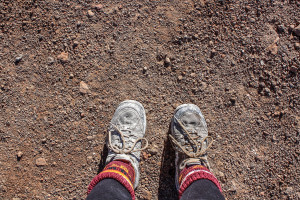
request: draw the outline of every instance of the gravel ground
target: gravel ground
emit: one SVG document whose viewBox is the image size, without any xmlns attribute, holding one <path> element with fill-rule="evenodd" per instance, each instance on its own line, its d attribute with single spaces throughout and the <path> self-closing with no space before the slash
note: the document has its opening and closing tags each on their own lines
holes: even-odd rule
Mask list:
<svg viewBox="0 0 300 200">
<path fill-rule="evenodd" d="M 299 102 L 300 2 L 296 0 L 255 0 L 182 0 L 164 1 L 130 0 L 126 1 L 58 0 L 0 0 L 0 199 L 85 199 L 88 183 L 102 169 L 106 154 L 105 141 L 107 127 L 115 109 L 122 100 L 135 99 L 145 106 L 148 121 L 146 135 L 151 145 L 142 155 L 140 184 L 136 192 L 137 199 L 177 199 L 174 181 L 174 152 L 167 137 L 170 121 L 175 108 L 182 103 L 193 103 L 199 106 L 207 120 L 209 133 L 216 140 L 209 154 L 209 160 L 215 174 L 220 181 L 227 199 L 300 199 L 299 142 Z"/>
</svg>

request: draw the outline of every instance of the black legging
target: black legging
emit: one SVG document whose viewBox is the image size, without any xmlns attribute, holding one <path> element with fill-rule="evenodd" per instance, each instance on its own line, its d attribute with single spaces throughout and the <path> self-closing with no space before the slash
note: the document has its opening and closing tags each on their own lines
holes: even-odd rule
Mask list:
<svg viewBox="0 0 300 200">
<path fill-rule="evenodd" d="M 132 200 L 131 196 L 129 192 L 122 184 L 117 181 L 113 179 L 104 179 L 97 184 L 90 193 L 87 198 L 87 200 Z M 184 192 L 180 200 L 226 200 L 222 194 L 214 183 L 209 180 L 205 179 L 201 179 L 192 183 Z"/>
</svg>

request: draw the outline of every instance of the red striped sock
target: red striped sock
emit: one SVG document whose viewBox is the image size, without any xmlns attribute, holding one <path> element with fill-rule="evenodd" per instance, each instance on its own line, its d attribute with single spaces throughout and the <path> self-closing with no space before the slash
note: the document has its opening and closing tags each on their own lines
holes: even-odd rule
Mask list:
<svg viewBox="0 0 300 200">
<path fill-rule="evenodd" d="M 191 165 L 193 166 L 188 166 L 184 169 L 181 172 L 179 178 L 179 187 L 180 185 L 179 194 L 179 199 L 180 199 L 184 191 L 195 181 L 201 179 L 207 179 L 213 182 L 219 189 L 222 193 L 222 190 L 220 184 L 215 176 L 205 167 L 201 165 Z"/>
<path fill-rule="evenodd" d="M 88 195 L 94 187 L 102 180 L 107 178 L 111 178 L 116 180 L 120 182 L 130 193 L 132 197 L 133 200 L 135 199 L 134 187 L 133 186 L 135 178 L 135 173 L 133 168 L 129 162 L 121 160 L 115 160 L 106 165 L 103 171 L 93 178 L 88 188 L 88 193 L 87 191 Z"/>
</svg>

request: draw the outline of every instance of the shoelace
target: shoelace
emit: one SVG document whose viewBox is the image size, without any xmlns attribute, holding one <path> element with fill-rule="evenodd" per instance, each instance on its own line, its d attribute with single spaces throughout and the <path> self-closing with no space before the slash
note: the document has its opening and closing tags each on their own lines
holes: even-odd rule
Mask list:
<svg viewBox="0 0 300 200">
<path fill-rule="evenodd" d="M 190 144 L 192 151 L 189 151 L 183 146 L 170 134 L 169 135 L 170 140 L 171 140 L 173 145 L 177 146 L 188 158 L 181 163 L 182 166 L 180 167 L 184 167 L 186 164 L 195 162 L 200 160 L 203 161 L 208 164 L 208 163 L 207 159 L 205 155 L 209 148 L 211 147 L 214 140 L 213 139 L 211 136 L 207 136 L 200 141 L 200 147 L 198 144 L 197 139 L 201 136 L 198 136 L 194 138 L 192 137 L 190 132 L 186 129 L 182 122 L 174 116 L 174 118 L 178 123 L 180 126 L 184 131 L 191 145 Z M 204 142 L 210 140 L 206 148 L 204 148 Z M 197 147 L 195 152 L 193 146 Z"/>
<path fill-rule="evenodd" d="M 145 150 L 148 146 L 148 140 L 145 138 L 138 138 L 131 147 L 130 149 L 126 150 L 124 135 L 120 129 L 115 125 L 111 123 L 112 127 L 120 134 L 122 142 L 122 149 L 118 148 L 120 147 L 113 146 L 111 140 L 111 136 L 112 132 L 110 130 L 108 133 L 108 145 L 111 150 L 117 154 L 128 154 L 139 151 Z M 134 149 L 134 148 L 137 143 L 137 142 L 141 141 L 141 145 L 143 140 L 146 142 L 145 146 L 142 148 L 138 149 Z"/>
</svg>

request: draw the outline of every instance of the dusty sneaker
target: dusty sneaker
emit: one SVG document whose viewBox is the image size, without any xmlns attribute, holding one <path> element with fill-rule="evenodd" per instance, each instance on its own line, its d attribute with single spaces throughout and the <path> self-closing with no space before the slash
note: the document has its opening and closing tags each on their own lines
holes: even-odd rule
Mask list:
<svg viewBox="0 0 300 200">
<path fill-rule="evenodd" d="M 144 108 L 141 103 L 133 100 L 128 100 L 121 102 L 115 112 L 110 124 L 108 131 L 107 144 L 109 150 L 108 155 L 106 160 L 106 164 L 118 160 L 126 161 L 130 163 L 134 169 L 135 178 L 133 182 L 133 186 L 135 189 L 138 185 L 140 175 L 139 170 L 140 155 L 141 151 L 147 148 L 148 142 L 146 138 L 144 138 L 146 127 L 146 117 Z M 143 140 L 145 141 L 143 147 L 142 146 Z"/>
<path fill-rule="evenodd" d="M 176 158 L 175 160 L 176 172 L 175 178 L 176 182 L 176 187 L 179 192 L 180 188 L 180 183 L 181 183 L 179 175 L 182 170 L 190 166 L 196 165 L 199 166 L 203 166 L 209 169 L 209 164 L 207 158 L 207 151 L 210 147 L 212 145 L 213 139 L 209 136 L 205 119 L 200 110 L 199 107 L 193 104 L 183 104 L 176 108 L 175 113 L 172 119 L 171 124 L 171 133 L 169 136 L 173 146 L 175 150 Z"/>
</svg>

